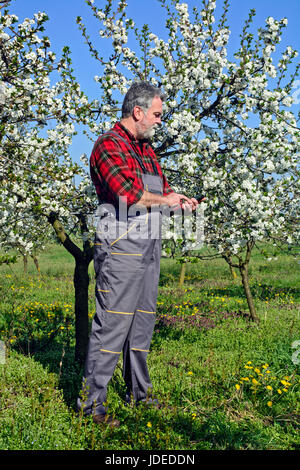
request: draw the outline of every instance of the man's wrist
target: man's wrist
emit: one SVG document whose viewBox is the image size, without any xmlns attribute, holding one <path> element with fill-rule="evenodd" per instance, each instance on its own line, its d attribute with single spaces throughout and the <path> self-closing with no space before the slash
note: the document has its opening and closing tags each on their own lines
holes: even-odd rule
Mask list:
<svg viewBox="0 0 300 470">
<path fill-rule="evenodd" d="M 166 196 L 160 195 L 161 194 L 152 193 L 148 191 L 145 190 L 142 196 L 138 202 L 138 204 L 141 204 L 147 206 L 145 207 L 149 207 L 152 205 L 167 205 Z"/>
</svg>

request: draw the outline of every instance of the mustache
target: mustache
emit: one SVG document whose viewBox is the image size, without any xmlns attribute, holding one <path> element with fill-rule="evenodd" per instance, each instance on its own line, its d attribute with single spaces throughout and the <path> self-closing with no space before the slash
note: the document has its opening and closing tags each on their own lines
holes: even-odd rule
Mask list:
<svg viewBox="0 0 300 470">
<path fill-rule="evenodd" d="M 152 125 L 150 129 L 150 130 L 154 131 L 160 128 L 161 126 L 162 125 L 155 123 L 157 124 Z"/>
</svg>

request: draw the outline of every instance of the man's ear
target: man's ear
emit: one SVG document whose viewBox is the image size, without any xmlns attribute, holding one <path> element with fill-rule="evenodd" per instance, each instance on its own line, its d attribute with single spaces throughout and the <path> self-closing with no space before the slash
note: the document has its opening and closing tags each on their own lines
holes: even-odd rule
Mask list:
<svg viewBox="0 0 300 470">
<path fill-rule="evenodd" d="M 141 107 L 139 106 L 135 106 L 133 110 L 133 112 L 132 114 L 135 121 L 139 122 L 143 117 L 144 113 Z"/>
</svg>

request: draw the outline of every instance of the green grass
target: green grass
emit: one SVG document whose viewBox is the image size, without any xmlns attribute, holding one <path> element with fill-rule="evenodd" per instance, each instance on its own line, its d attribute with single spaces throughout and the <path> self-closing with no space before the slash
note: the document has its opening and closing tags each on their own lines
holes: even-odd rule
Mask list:
<svg viewBox="0 0 300 470">
<path fill-rule="evenodd" d="M 109 385 L 108 406 L 121 422 L 120 429 L 100 428 L 89 418 L 76 415 L 75 406 L 80 387 L 82 372 L 74 361 L 74 323 L 73 258 L 61 247 L 53 244 L 40 257 L 40 277 L 29 261 L 28 274 L 24 275 L 21 261 L 11 266 L 1 266 L 0 305 L 0 338 L 7 343 L 7 356 L 4 364 L 0 364 L 0 449 L 20 449 L 159 450 L 182 450 L 275 449 L 294 450 L 300 448 L 299 425 L 300 420 L 299 391 L 300 380 L 299 365 L 292 361 L 292 343 L 300 338 L 300 313 L 299 262 L 292 254 L 277 254 L 277 259 L 267 261 L 255 250 L 250 264 L 250 282 L 255 304 L 260 321 L 258 325 L 250 322 L 247 315 L 247 306 L 239 277 L 233 279 L 224 260 L 205 261 L 188 265 L 184 287 L 178 288 L 180 266 L 174 261 L 162 258 L 157 321 L 148 360 L 149 368 L 156 395 L 169 406 L 162 410 L 126 407 L 124 403 L 124 385 L 121 372 L 121 359 Z M 91 320 L 95 311 L 93 268 L 91 263 L 90 268 L 91 281 L 89 296 Z M 265 249 L 272 255 L 273 248 L 266 245 Z"/>
</svg>

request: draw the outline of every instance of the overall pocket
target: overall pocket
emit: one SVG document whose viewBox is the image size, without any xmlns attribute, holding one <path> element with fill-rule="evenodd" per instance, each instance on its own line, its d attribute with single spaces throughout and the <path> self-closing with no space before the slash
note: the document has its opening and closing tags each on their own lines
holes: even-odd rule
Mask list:
<svg viewBox="0 0 300 470">
<path fill-rule="evenodd" d="M 129 225 L 125 224 L 119 232 L 120 234 L 118 238 L 111 241 L 109 259 L 107 264 L 110 294 L 109 292 L 109 303 L 108 310 L 112 313 L 117 313 L 125 315 L 133 315 L 135 310 L 142 279 L 143 265 L 143 249 L 141 241 L 132 237 L 132 232 L 135 228 L 136 222 L 132 221 Z"/>
</svg>

